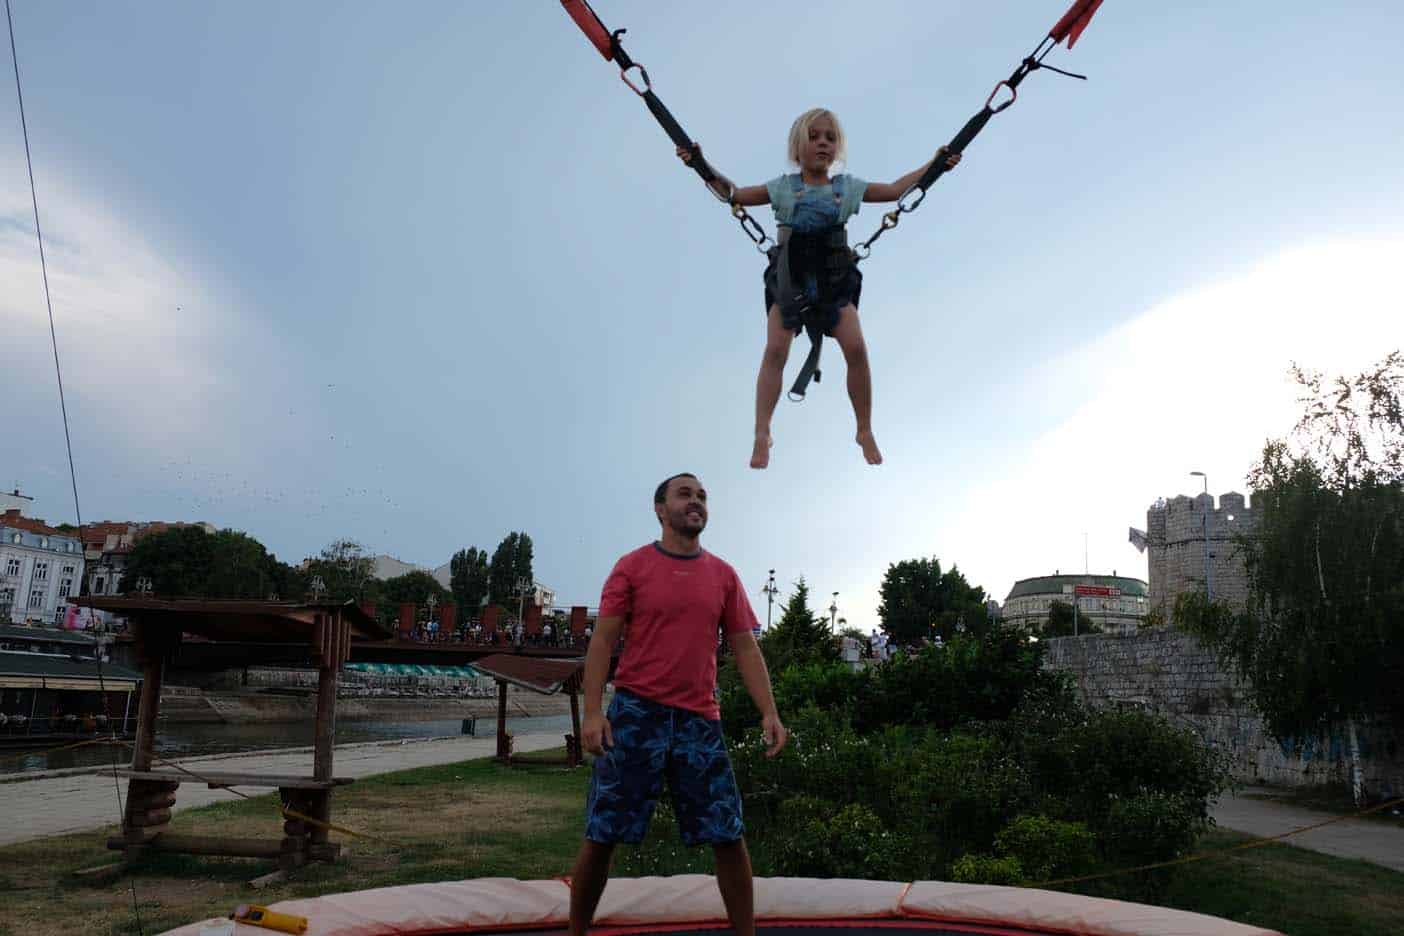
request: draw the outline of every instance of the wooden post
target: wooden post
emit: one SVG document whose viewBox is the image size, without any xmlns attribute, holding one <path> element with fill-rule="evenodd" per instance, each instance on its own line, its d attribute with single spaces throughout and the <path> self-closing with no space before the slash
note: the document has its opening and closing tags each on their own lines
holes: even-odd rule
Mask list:
<svg viewBox="0 0 1404 936">
<path fill-rule="evenodd" d="M 164 666 L 163 655 L 149 628 L 141 627 L 138 631 L 138 653 L 143 662 L 144 673 L 137 719 L 137 730 L 131 766 L 133 770 L 150 770 L 154 755 L 154 743 Z"/>
<path fill-rule="evenodd" d="M 572 732 L 574 739 L 572 750 L 568 752 L 569 766 L 573 767 L 577 766 L 583 761 L 582 748 L 581 728 L 579 711 L 578 694 L 573 688 L 570 692 L 570 699 L 572 726 Z"/>
<path fill-rule="evenodd" d="M 511 751 L 510 739 L 508 738 L 505 724 L 506 718 L 508 685 L 504 680 L 498 680 L 499 698 L 497 733 L 497 757 L 505 762 L 510 759 Z"/>
<path fill-rule="evenodd" d="M 314 742 L 314 780 L 331 780 L 333 773 L 333 756 L 336 708 L 337 670 L 338 661 L 334 659 L 333 641 L 327 640 L 322 647 L 319 663 L 319 673 Z M 319 615 L 319 624 L 324 620 Z"/>
</svg>

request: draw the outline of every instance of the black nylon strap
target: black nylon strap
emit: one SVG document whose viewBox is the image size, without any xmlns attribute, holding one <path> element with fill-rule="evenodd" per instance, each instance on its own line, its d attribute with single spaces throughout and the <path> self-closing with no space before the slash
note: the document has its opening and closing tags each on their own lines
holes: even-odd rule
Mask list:
<svg viewBox="0 0 1404 936">
<path fill-rule="evenodd" d="M 818 367 L 823 343 L 824 335 L 817 325 L 806 325 L 806 330 L 811 342 L 811 348 L 803 363 L 794 383 L 787 394 L 792 402 L 802 402 L 811 377 L 815 383 L 821 382 L 821 371 Z"/>
</svg>

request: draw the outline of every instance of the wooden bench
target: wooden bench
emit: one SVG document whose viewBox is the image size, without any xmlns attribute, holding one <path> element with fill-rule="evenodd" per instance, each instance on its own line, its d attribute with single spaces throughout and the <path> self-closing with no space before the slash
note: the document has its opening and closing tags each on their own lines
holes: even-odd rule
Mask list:
<svg viewBox="0 0 1404 936">
<path fill-rule="evenodd" d="M 226 788 L 238 786 L 275 787 L 281 789 L 304 790 L 327 790 L 354 782 L 353 778 L 334 778 L 330 780 L 318 780 L 304 776 L 281 775 L 195 770 L 188 773 L 180 770 L 128 770 L 118 770 L 117 775 L 122 778 L 163 783 L 205 782 L 210 789 Z"/>
<path fill-rule="evenodd" d="M 172 834 L 168 830 L 178 787 L 183 782 L 204 783 L 213 790 L 245 786 L 278 788 L 283 807 L 322 822 L 329 820 L 331 790 L 355 781 L 351 778 L 315 779 L 303 776 L 218 771 L 140 770 L 120 770 L 117 775 L 130 780 L 122 835 L 108 840 L 107 848 L 124 851 L 129 862 L 145 851 L 277 859 L 284 872 L 312 860 L 333 861 L 341 848 L 328 840 L 325 828 L 293 816 L 285 816 L 282 839 L 231 838 Z"/>
</svg>

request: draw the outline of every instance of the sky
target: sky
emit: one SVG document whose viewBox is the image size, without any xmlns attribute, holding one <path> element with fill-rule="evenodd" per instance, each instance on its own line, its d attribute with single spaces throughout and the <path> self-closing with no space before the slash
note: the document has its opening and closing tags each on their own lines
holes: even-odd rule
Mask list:
<svg viewBox="0 0 1404 936">
<path fill-rule="evenodd" d="M 692 470 L 709 490 L 712 517 L 702 543 L 737 567 L 763 620 L 768 569 L 786 596 L 799 577 L 853 626 L 876 628 L 879 583 L 891 562 L 935 556 L 1002 601 L 1016 579 L 1064 570 L 1146 576 L 1146 560 L 1126 539 L 1156 498 L 1199 492 L 1239 490 L 1265 439 L 1286 435 L 1297 411 L 1290 364 L 1354 373 L 1404 344 L 1404 123 L 1395 65 L 1404 7 L 1394 2 L 1106 3 L 1077 46 L 1047 59 L 1091 80 L 1038 73 L 865 265 L 861 314 L 875 379 L 874 427 L 887 463 L 867 467 L 856 445 L 837 347 L 825 348 L 826 378 L 802 404 L 779 403 L 771 468 L 749 470 L 755 374 L 764 340 L 761 258 L 726 211 L 676 159 L 669 139 L 555 1 L 272 4 L 13 0 L 16 37 L 83 519 L 200 520 L 248 532 L 293 563 L 340 537 L 431 568 L 468 545 L 490 550 L 512 529 L 533 536 L 537 577 L 567 603 L 593 604 L 614 560 L 658 535 L 650 495 L 662 476 Z M 595 6 L 711 161 L 741 185 L 782 174 L 789 123 L 812 105 L 838 113 L 856 176 L 887 182 L 926 162 L 1062 13 L 1064 1 L 801 3 L 596 1 Z M 16 96 L 6 83 L 0 109 L 0 487 L 19 486 L 49 523 L 75 521 Z M 852 240 L 868 236 L 883 210 L 868 204 L 849 224 Z M 804 356 L 796 342 L 786 382 Z"/>
</svg>

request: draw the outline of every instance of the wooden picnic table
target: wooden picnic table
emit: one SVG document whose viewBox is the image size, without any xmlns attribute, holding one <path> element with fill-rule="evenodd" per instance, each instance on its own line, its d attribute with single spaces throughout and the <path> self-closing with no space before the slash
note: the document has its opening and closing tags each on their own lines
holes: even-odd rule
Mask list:
<svg viewBox="0 0 1404 936">
<path fill-rule="evenodd" d="M 118 773 L 129 782 L 121 835 L 108 839 L 108 848 L 122 851 L 128 865 L 148 851 L 276 859 L 284 872 L 313 860 L 334 861 L 341 846 L 328 840 L 332 790 L 353 781 L 332 775 L 338 676 L 350 654 L 352 636 L 375 640 L 390 636 L 389 631 L 355 605 L 324 602 L 213 601 L 135 596 L 91 599 L 92 606 L 125 615 L 131 623 L 135 647 L 144 674 L 137 732 L 130 769 Z M 309 662 L 319 669 L 312 776 L 220 772 L 197 766 L 155 770 L 154 743 L 165 662 L 186 634 L 252 646 L 250 663 L 258 663 L 253 646 L 274 643 L 306 644 Z M 211 788 L 260 787 L 278 789 L 283 811 L 283 837 L 274 839 L 172 834 L 168 828 L 180 783 L 204 783 Z"/>
</svg>

